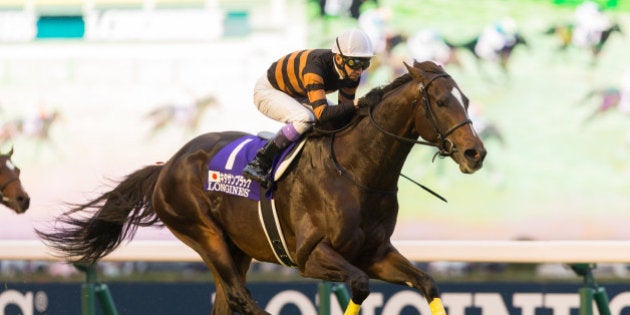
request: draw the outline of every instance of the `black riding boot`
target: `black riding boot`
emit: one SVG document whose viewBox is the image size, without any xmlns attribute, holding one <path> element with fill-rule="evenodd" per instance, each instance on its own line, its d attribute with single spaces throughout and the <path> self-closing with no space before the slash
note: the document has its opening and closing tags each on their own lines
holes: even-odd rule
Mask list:
<svg viewBox="0 0 630 315">
<path fill-rule="evenodd" d="M 269 175 L 273 160 L 276 154 L 288 146 L 291 142 L 286 138 L 281 129 L 277 134 L 264 145 L 257 153 L 256 157 L 244 168 L 242 173 L 244 177 L 259 182 L 263 187 L 268 188 L 270 184 Z"/>
</svg>

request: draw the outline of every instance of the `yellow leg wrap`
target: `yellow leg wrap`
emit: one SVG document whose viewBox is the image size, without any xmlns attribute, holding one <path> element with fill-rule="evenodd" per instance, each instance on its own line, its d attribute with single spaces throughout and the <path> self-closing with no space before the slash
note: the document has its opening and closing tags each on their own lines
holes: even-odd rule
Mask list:
<svg viewBox="0 0 630 315">
<path fill-rule="evenodd" d="M 350 301 L 344 313 L 344 315 L 358 315 L 360 310 L 360 305 L 356 304 L 351 300 Z"/>
<path fill-rule="evenodd" d="M 434 298 L 429 305 L 431 312 L 432 315 L 446 315 L 446 311 L 445 311 L 444 307 L 440 298 Z"/>
</svg>

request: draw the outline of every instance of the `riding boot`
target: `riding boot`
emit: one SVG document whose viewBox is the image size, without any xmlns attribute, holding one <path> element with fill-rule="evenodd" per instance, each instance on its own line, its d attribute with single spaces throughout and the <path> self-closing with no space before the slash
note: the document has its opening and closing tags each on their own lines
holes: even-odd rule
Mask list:
<svg viewBox="0 0 630 315">
<path fill-rule="evenodd" d="M 277 134 L 264 145 L 257 153 L 254 159 L 244 168 L 242 173 L 244 177 L 259 182 L 263 187 L 268 188 L 270 184 L 269 175 L 273 160 L 276 154 L 288 146 L 291 142 L 284 134 L 281 129 Z"/>
</svg>

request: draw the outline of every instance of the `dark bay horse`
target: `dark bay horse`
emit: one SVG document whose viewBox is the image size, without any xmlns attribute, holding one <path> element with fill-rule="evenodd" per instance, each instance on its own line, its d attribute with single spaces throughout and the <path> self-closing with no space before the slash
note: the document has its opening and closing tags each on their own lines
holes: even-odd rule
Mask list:
<svg viewBox="0 0 630 315">
<path fill-rule="evenodd" d="M 346 126 L 331 133 L 313 133 L 307 140 L 300 157 L 277 183 L 277 189 L 273 192 L 276 209 L 289 256 L 304 277 L 348 283 L 352 299 L 345 314 L 358 314 L 361 304 L 369 294 L 369 279 L 378 279 L 415 288 L 425 296 L 434 315 L 446 314 L 435 282 L 429 275 L 418 269 L 394 248 L 390 240 L 396 224 L 398 210 L 397 187 L 403 165 L 414 144 L 426 144 L 437 148 L 437 154 L 450 157 L 458 164 L 462 173 L 470 174 L 481 168 L 486 154 L 484 146 L 473 127 L 467 111 L 469 101 L 452 78 L 439 66 L 430 61 L 407 66 L 409 73 L 402 75 L 387 86 L 375 88 L 360 100 L 361 108 Z M 112 190 L 89 202 L 75 206 L 60 216 L 54 230 L 37 232 L 44 242 L 69 260 L 85 263 L 92 263 L 113 251 L 123 240 L 131 238 L 138 227 L 162 223 L 179 239 L 200 255 L 214 276 L 216 293 L 212 314 L 268 314 L 253 299 L 246 288 L 246 274 L 253 259 L 264 262 L 281 263 L 269 245 L 258 214 L 258 201 L 205 190 L 203 184 L 208 182 L 208 162 L 226 145 L 248 134 L 240 132 L 220 132 L 200 135 L 186 144 L 164 164 L 146 166 L 130 174 Z"/>
<path fill-rule="evenodd" d="M 14 151 L 12 147 L 9 152 L 5 154 L 4 153 L 0 154 L 0 202 L 7 207 L 19 214 L 24 213 L 29 208 L 30 202 L 30 198 L 28 194 L 24 189 L 20 180 L 20 174 L 21 170 L 16 166 L 15 166 L 11 160 Z"/>
</svg>

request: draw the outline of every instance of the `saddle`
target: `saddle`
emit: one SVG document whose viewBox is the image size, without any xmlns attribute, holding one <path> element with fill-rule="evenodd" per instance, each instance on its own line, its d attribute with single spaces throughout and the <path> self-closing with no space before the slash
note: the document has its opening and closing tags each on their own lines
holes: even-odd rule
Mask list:
<svg viewBox="0 0 630 315">
<path fill-rule="evenodd" d="M 273 198 L 273 193 L 276 183 L 291 166 L 306 142 L 306 138 L 291 144 L 277 155 L 274 159 L 271 171 L 271 187 L 266 191 L 258 182 L 245 178 L 242 174 L 242 170 L 253 159 L 260 148 L 273 137 L 273 133 L 262 132 L 256 136 L 248 135 L 240 138 L 228 144 L 217 153 L 208 165 L 208 181 L 205 188 L 209 191 L 217 191 L 228 194 L 249 198 L 258 202 L 259 217 L 269 244 L 280 264 L 290 267 L 297 266 L 289 255 L 286 243 L 279 222 Z"/>
<path fill-rule="evenodd" d="M 209 163 L 208 168 L 208 180 L 205 186 L 205 190 L 210 191 L 218 191 L 224 193 L 248 198 L 253 200 L 260 201 L 263 197 L 261 194 L 261 185 L 257 182 L 246 178 L 242 175 L 242 171 L 249 162 L 253 160 L 257 152 L 275 134 L 267 132 L 262 132 L 257 135 L 249 135 L 239 138 L 223 147 L 213 158 Z M 291 166 L 296 157 L 298 156 L 306 142 L 306 138 L 303 139 L 290 145 L 278 154 L 274 159 L 271 171 L 271 186 L 266 192 L 266 199 L 271 199 L 272 193 L 276 186 L 276 183 Z"/>
</svg>

